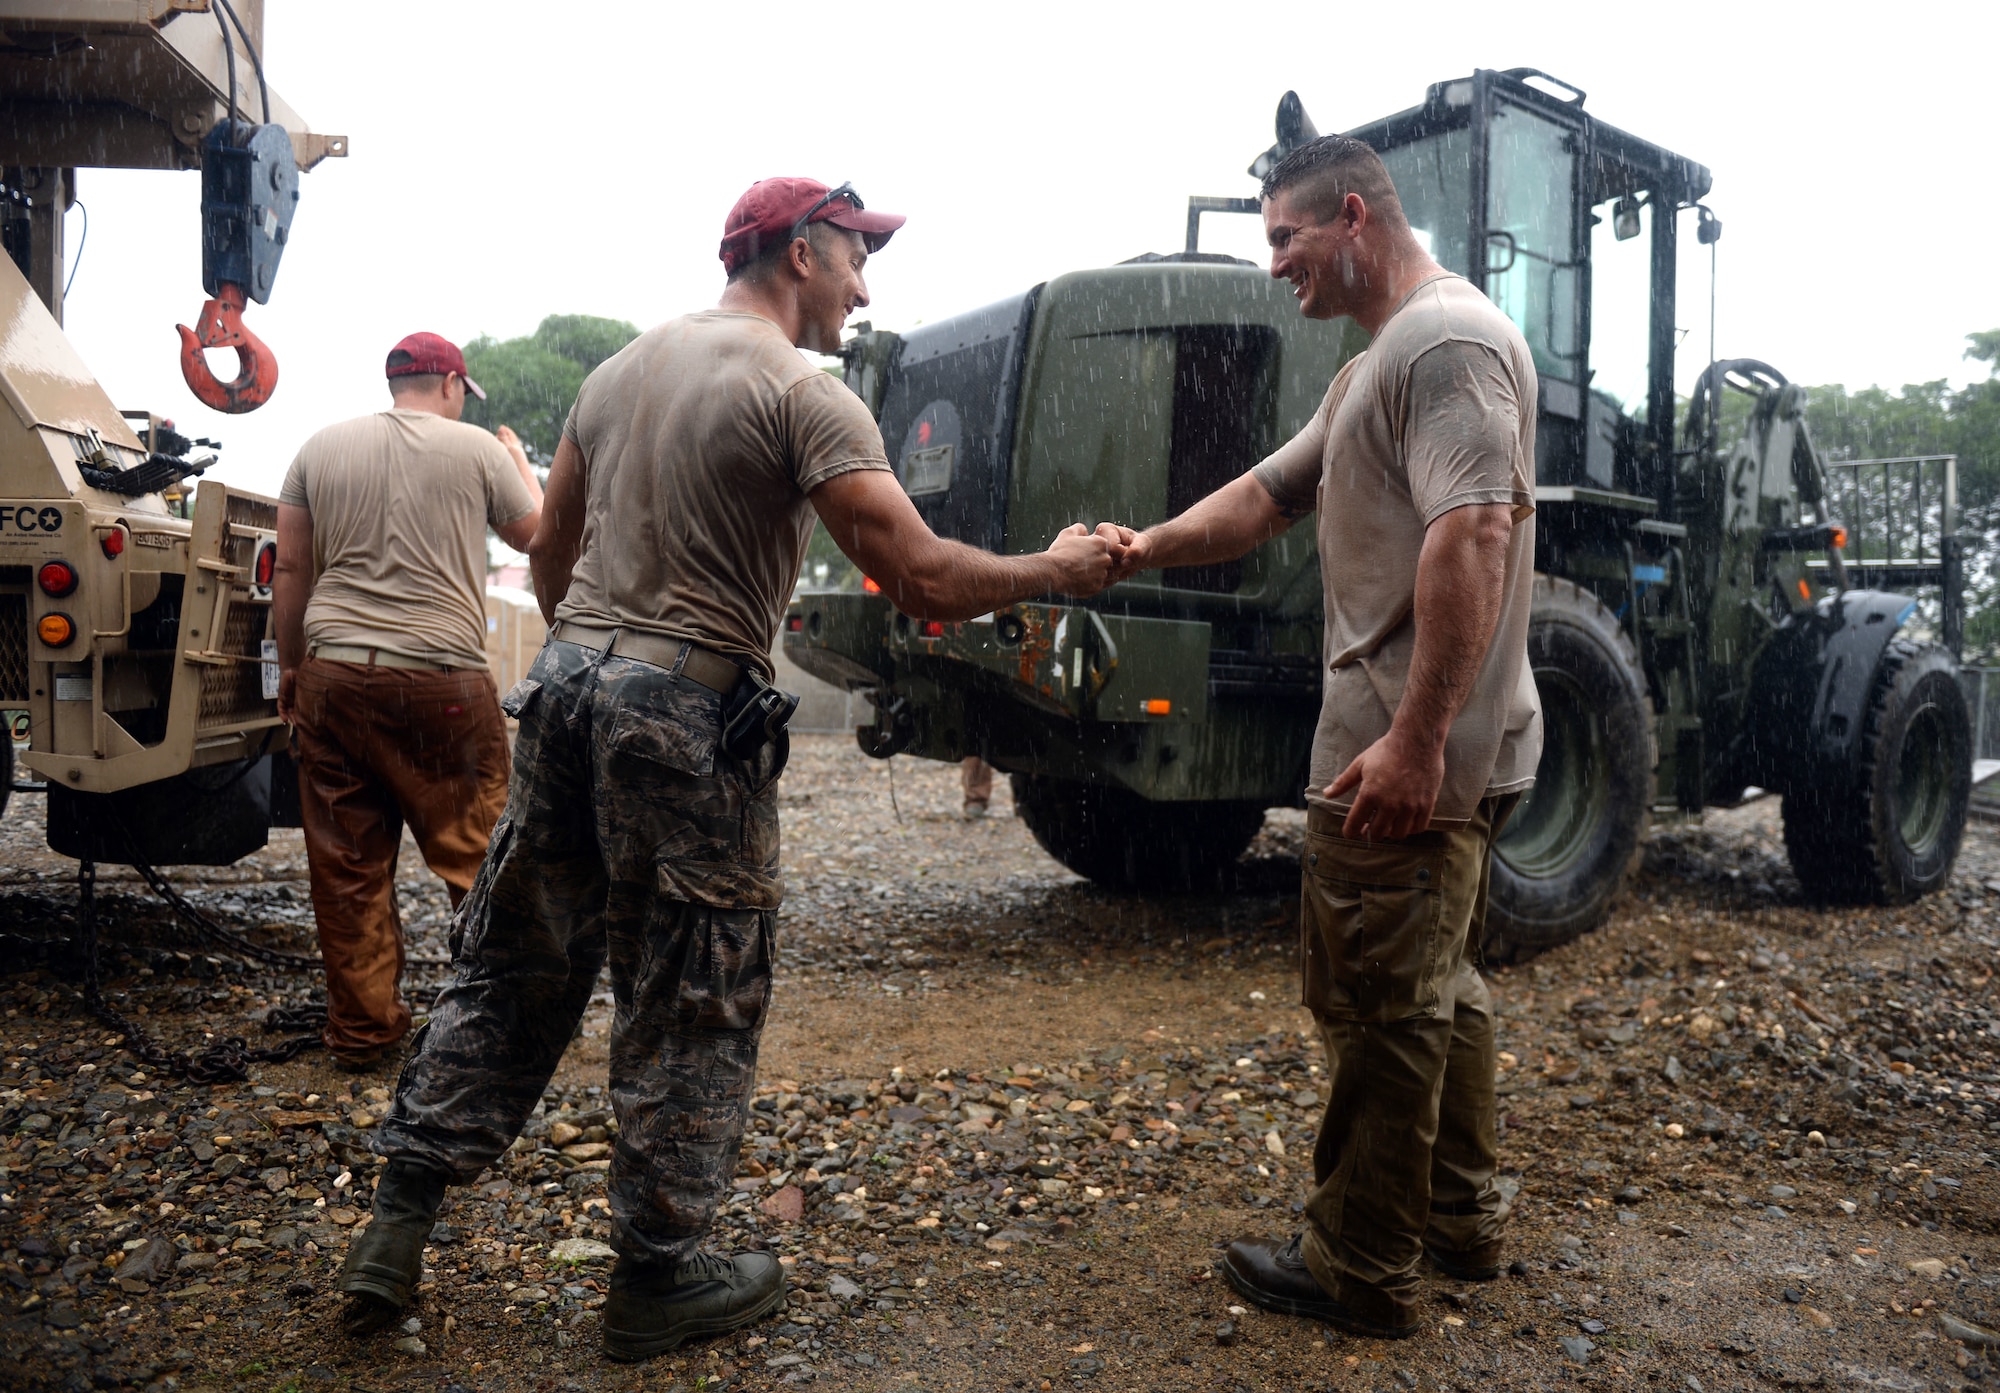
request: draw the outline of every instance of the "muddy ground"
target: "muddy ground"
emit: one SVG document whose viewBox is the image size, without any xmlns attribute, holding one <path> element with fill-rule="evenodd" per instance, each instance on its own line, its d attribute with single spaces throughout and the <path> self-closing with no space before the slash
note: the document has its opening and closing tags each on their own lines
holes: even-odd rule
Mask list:
<svg viewBox="0 0 2000 1393">
<path fill-rule="evenodd" d="M 602 1361 L 594 1332 L 606 1270 L 602 1167 L 612 1126 L 602 1097 L 608 1000 L 601 992 L 523 1142 L 479 1184 L 456 1191 L 429 1250 L 430 1279 L 407 1327 L 364 1341 L 337 1334 L 332 1283 L 375 1174 L 366 1139 L 394 1079 L 335 1074 L 314 1051 L 231 1084 L 195 1087 L 144 1070 L 78 1007 L 79 966 L 60 945 L 73 920 L 75 867 L 41 847 L 39 797 L 16 796 L 0 832 L 0 1387 L 281 1390 L 496 1389 L 1153 1389 L 1977 1388 L 2000 1379 L 1981 1328 L 2000 1324 L 2000 1021 L 1992 1010 L 2000 838 L 1975 825 L 1950 889 L 1913 908 L 1851 910 L 1808 907 L 1784 865 L 1771 801 L 1655 832 L 1641 870 L 1601 933 L 1493 977 L 1502 1015 L 1503 1168 L 1516 1193 L 1511 1275 L 1481 1287 L 1427 1278 L 1424 1333 L 1390 1345 L 1243 1308 L 1214 1271 L 1219 1246 L 1235 1235 L 1289 1232 L 1308 1173 L 1321 1066 L 1293 976 L 1300 814 L 1274 813 L 1229 895 L 1148 902 L 1101 893 L 1043 855 L 1001 798 L 988 820 L 960 821 L 955 769 L 869 762 L 841 737 L 804 737 L 782 788 L 790 901 L 753 1125 L 719 1242 L 769 1244 L 791 1272 L 789 1311 L 742 1336 L 630 1368 Z M 313 981 L 192 940 L 127 871 L 112 869 L 101 886 L 109 990 L 148 1030 L 183 1048 L 210 1032 L 267 1044 L 259 1020 L 313 995 Z M 172 877 L 208 914 L 272 947 L 310 946 L 304 858 L 295 833 L 228 870 L 177 870 Z M 448 924 L 444 893 L 406 847 L 403 908 L 416 959 L 441 959 Z M 410 986 L 419 1006 L 442 968 L 418 966 Z"/>
</svg>

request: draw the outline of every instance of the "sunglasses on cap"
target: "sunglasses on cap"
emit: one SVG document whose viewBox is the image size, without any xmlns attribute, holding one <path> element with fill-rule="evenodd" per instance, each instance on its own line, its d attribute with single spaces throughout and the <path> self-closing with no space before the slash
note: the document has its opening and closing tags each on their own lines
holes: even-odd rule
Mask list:
<svg viewBox="0 0 2000 1393">
<path fill-rule="evenodd" d="M 836 200 L 847 199 L 853 211 L 862 211 L 866 207 L 849 181 L 821 196 L 793 225 L 787 240 L 792 240 L 804 235 L 805 230 L 816 214 Z"/>
</svg>

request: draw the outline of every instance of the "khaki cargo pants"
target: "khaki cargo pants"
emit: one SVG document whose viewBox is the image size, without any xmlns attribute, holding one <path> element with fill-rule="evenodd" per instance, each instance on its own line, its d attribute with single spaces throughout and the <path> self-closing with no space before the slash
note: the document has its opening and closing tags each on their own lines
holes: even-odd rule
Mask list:
<svg viewBox="0 0 2000 1393">
<path fill-rule="evenodd" d="M 1301 962 L 1304 1004 L 1313 1011 L 1326 1047 L 1331 1086 L 1315 1149 L 1315 1185 L 1307 1201 L 1304 1255 L 1317 1280 L 1339 1299 L 1358 1282 L 1396 1304 L 1413 1321 L 1418 1262 L 1425 1245 L 1479 1266 L 1494 1261 L 1508 1208 L 1496 1186 L 1495 1044 L 1491 997 L 1478 969 L 1478 947 L 1487 907 L 1491 847 L 1521 795 L 1485 798 L 1463 829 L 1427 832 L 1392 844 L 1343 839 L 1338 814 L 1312 809 L 1302 867 Z"/>
</svg>

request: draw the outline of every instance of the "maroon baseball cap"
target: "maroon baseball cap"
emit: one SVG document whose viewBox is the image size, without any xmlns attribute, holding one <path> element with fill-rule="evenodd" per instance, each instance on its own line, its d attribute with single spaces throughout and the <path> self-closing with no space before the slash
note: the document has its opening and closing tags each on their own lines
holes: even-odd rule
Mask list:
<svg viewBox="0 0 2000 1393">
<path fill-rule="evenodd" d="M 781 177 L 757 181 L 739 199 L 728 215 L 718 255 L 730 273 L 788 237 L 803 223 L 824 221 L 861 234 L 869 252 L 878 251 L 907 220 L 901 215 L 866 211 L 851 185 L 842 185 L 837 191 L 814 179 Z"/>
<path fill-rule="evenodd" d="M 457 345 L 439 335 L 426 332 L 419 332 L 405 336 L 388 354 L 386 369 L 386 378 L 426 374 L 455 374 L 463 380 L 468 391 L 484 402 L 487 394 L 468 376 L 462 352 Z"/>
</svg>

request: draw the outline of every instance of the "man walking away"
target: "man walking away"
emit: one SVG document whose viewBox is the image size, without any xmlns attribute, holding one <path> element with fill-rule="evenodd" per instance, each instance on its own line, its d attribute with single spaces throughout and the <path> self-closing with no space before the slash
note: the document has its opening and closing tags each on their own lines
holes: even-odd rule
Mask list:
<svg viewBox="0 0 2000 1393">
<path fill-rule="evenodd" d="M 1224 1257 L 1231 1285 L 1255 1303 L 1377 1338 L 1414 1334 L 1416 1269 L 1422 1253 L 1453 1279 L 1497 1277 L 1506 1207 L 1496 1188 L 1493 1008 L 1477 965 L 1492 844 L 1537 769 L 1540 711 L 1525 651 L 1533 574 L 1535 374 L 1523 336 L 1474 286 L 1438 266 L 1412 236 L 1383 163 L 1364 142 L 1330 135 L 1296 149 L 1266 177 L 1262 203 L 1274 277 L 1288 279 L 1306 317 L 1352 316 L 1372 337 L 1369 349 L 1343 367 L 1309 426 L 1260 465 L 1181 516 L 1131 540 L 1120 571 L 1234 559 L 1316 509 L 1326 617 L 1324 699 L 1313 752 L 1302 896 L 1302 995 L 1322 1031 L 1332 1075 L 1302 1232 L 1287 1239 L 1236 1241 Z"/>
<path fill-rule="evenodd" d="M 1039 555 L 999 558 L 931 535 L 889 468 L 878 429 L 860 399 L 796 350 L 834 351 L 847 316 L 868 302 L 862 268 L 904 219 L 865 210 L 855 191 L 797 178 L 755 184 L 730 213 L 719 253 L 729 277 L 718 307 L 657 326 L 597 368 L 583 385 L 552 467 L 546 513 L 530 555 L 551 638 L 507 703 L 520 721 L 508 806 L 459 921 L 454 979 L 440 995 L 374 1146 L 387 1159 L 368 1230 L 355 1242 L 341 1282 L 354 1332 L 386 1326 L 418 1285 L 422 1250 L 448 1181 L 471 1181 L 511 1143 L 543 1092 L 608 958 L 615 995 L 608 1082 L 619 1130 L 608 1179 L 616 1260 L 602 1317 L 603 1348 L 612 1359 L 640 1360 L 759 1319 L 784 1301 L 783 1269 L 768 1251 L 720 1255 L 700 1248 L 734 1172 L 768 1004 L 780 897 L 776 784 L 786 762 L 786 700 L 768 688 L 771 648 L 817 513 L 845 552 L 909 615 L 962 620 L 1036 593 L 1092 594 L 1108 581 L 1117 544 L 1075 525 Z"/>
<path fill-rule="evenodd" d="M 408 1031 L 412 1017 L 399 989 L 405 950 L 393 883 L 402 830 L 407 822 L 429 867 L 446 882 L 454 907 L 470 887 L 506 793 L 507 736 L 484 652 L 487 527 L 513 547 L 524 547 L 540 522 L 541 489 L 513 432 L 503 426 L 498 437 L 460 420 L 467 391 L 483 398 L 454 343 L 420 332 L 399 342 L 386 360 L 392 408 L 321 430 L 300 449 L 280 494 L 278 562 L 273 588 L 280 666 L 280 715 L 293 725 L 314 908 L 327 979 L 326 1045 L 342 1068 L 375 1068 Z"/>
</svg>

